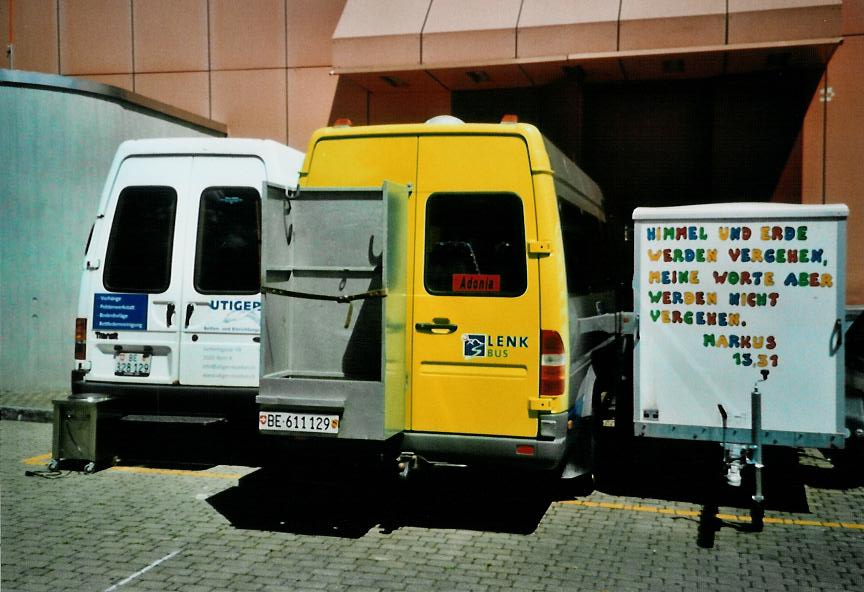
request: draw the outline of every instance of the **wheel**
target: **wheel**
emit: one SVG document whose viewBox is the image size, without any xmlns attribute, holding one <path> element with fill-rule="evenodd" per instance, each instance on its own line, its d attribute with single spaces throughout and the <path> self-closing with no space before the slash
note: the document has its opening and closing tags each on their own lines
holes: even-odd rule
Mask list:
<svg viewBox="0 0 864 592">
<path fill-rule="evenodd" d="M 48 471 L 55 472 L 60 470 L 60 460 L 58 459 L 53 459 L 48 463 L 47 467 Z"/>
<path fill-rule="evenodd" d="M 96 466 L 95 462 L 88 462 L 84 467 L 84 472 L 87 474 L 91 474 L 95 472 Z"/>
</svg>

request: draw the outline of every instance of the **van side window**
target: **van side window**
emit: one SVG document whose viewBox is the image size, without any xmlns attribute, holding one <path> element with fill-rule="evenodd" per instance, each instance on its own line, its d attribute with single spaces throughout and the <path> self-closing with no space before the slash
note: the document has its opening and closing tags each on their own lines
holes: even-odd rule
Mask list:
<svg viewBox="0 0 864 592">
<path fill-rule="evenodd" d="M 104 276 L 104 285 L 107 290 L 117 292 L 162 293 L 170 286 L 173 242 L 177 194 L 173 188 L 165 186 L 131 186 L 123 189 L 118 198 L 107 249 Z"/>
<path fill-rule="evenodd" d="M 585 294 L 603 291 L 612 287 L 612 272 L 605 225 L 602 221 L 563 199 L 558 200 L 564 251 L 568 291 L 572 294 Z"/>
<path fill-rule="evenodd" d="M 518 296 L 526 290 L 526 270 L 525 237 L 522 200 L 516 195 L 508 193 L 458 194 L 434 194 L 428 199 L 426 209 L 424 285 L 428 293 L 436 295 L 479 296 Z"/>
<path fill-rule="evenodd" d="M 203 191 L 200 200 L 194 279 L 195 290 L 203 294 L 257 294 L 260 289 L 260 194 L 252 187 L 210 187 Z"/>
</svg>

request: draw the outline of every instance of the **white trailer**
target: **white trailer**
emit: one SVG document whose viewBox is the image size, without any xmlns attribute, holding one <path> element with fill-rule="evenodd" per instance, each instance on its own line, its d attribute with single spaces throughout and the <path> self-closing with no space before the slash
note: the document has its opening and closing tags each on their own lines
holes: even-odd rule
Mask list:
<svg viewBox="0 0 864 592">
<path fill-rule="evenodd" d="M 803 205 L 744 203 L 635 209 L 634 303 L 639 323 L 634 355 L 634 431 L 637 436 L 714 441 L 727 445 L 731 484 L 744 462 L 756 465 L 756 501 L 761 502 L 759 474 L 762 444 L 796 447 L 842 448 L 846 437 L 844 389 L 845 237 L 848 208 L 844 205 Z"/>
</svg>

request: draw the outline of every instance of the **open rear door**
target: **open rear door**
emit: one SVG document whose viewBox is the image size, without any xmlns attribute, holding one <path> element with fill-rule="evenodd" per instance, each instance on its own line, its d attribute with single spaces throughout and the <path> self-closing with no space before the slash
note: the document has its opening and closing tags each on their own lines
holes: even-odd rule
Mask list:
<svg viewBox="0 0 864 592">
<path fill-rule="evenodd" d="M 405 316 L 407 209 L 409 189 L 388 182 L 380 189 L 306 189 L 289 196 L 280 187 L 266 186 L 263 211 L 262 288 L 264 301 L 262 331 L 262 377 L 259 398 L 261 431 L 274 433 L 299 432 L 353 439 L 382 440 L 403 429 L 405 416 Z"/>
</svg>

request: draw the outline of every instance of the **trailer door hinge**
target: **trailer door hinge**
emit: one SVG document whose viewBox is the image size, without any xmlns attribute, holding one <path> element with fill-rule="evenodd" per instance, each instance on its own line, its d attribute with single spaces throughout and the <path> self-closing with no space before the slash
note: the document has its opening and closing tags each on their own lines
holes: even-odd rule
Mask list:
<svg viewBox="0 0 864 592">
<path fill-rule="evenodd" d="M 545 241 L 533 240 L 528 242 L 528 253 L 532 255 L 541 256 L 545 256 L 550 255 L 552 250 L 551 241 Z"/>
</svg>

